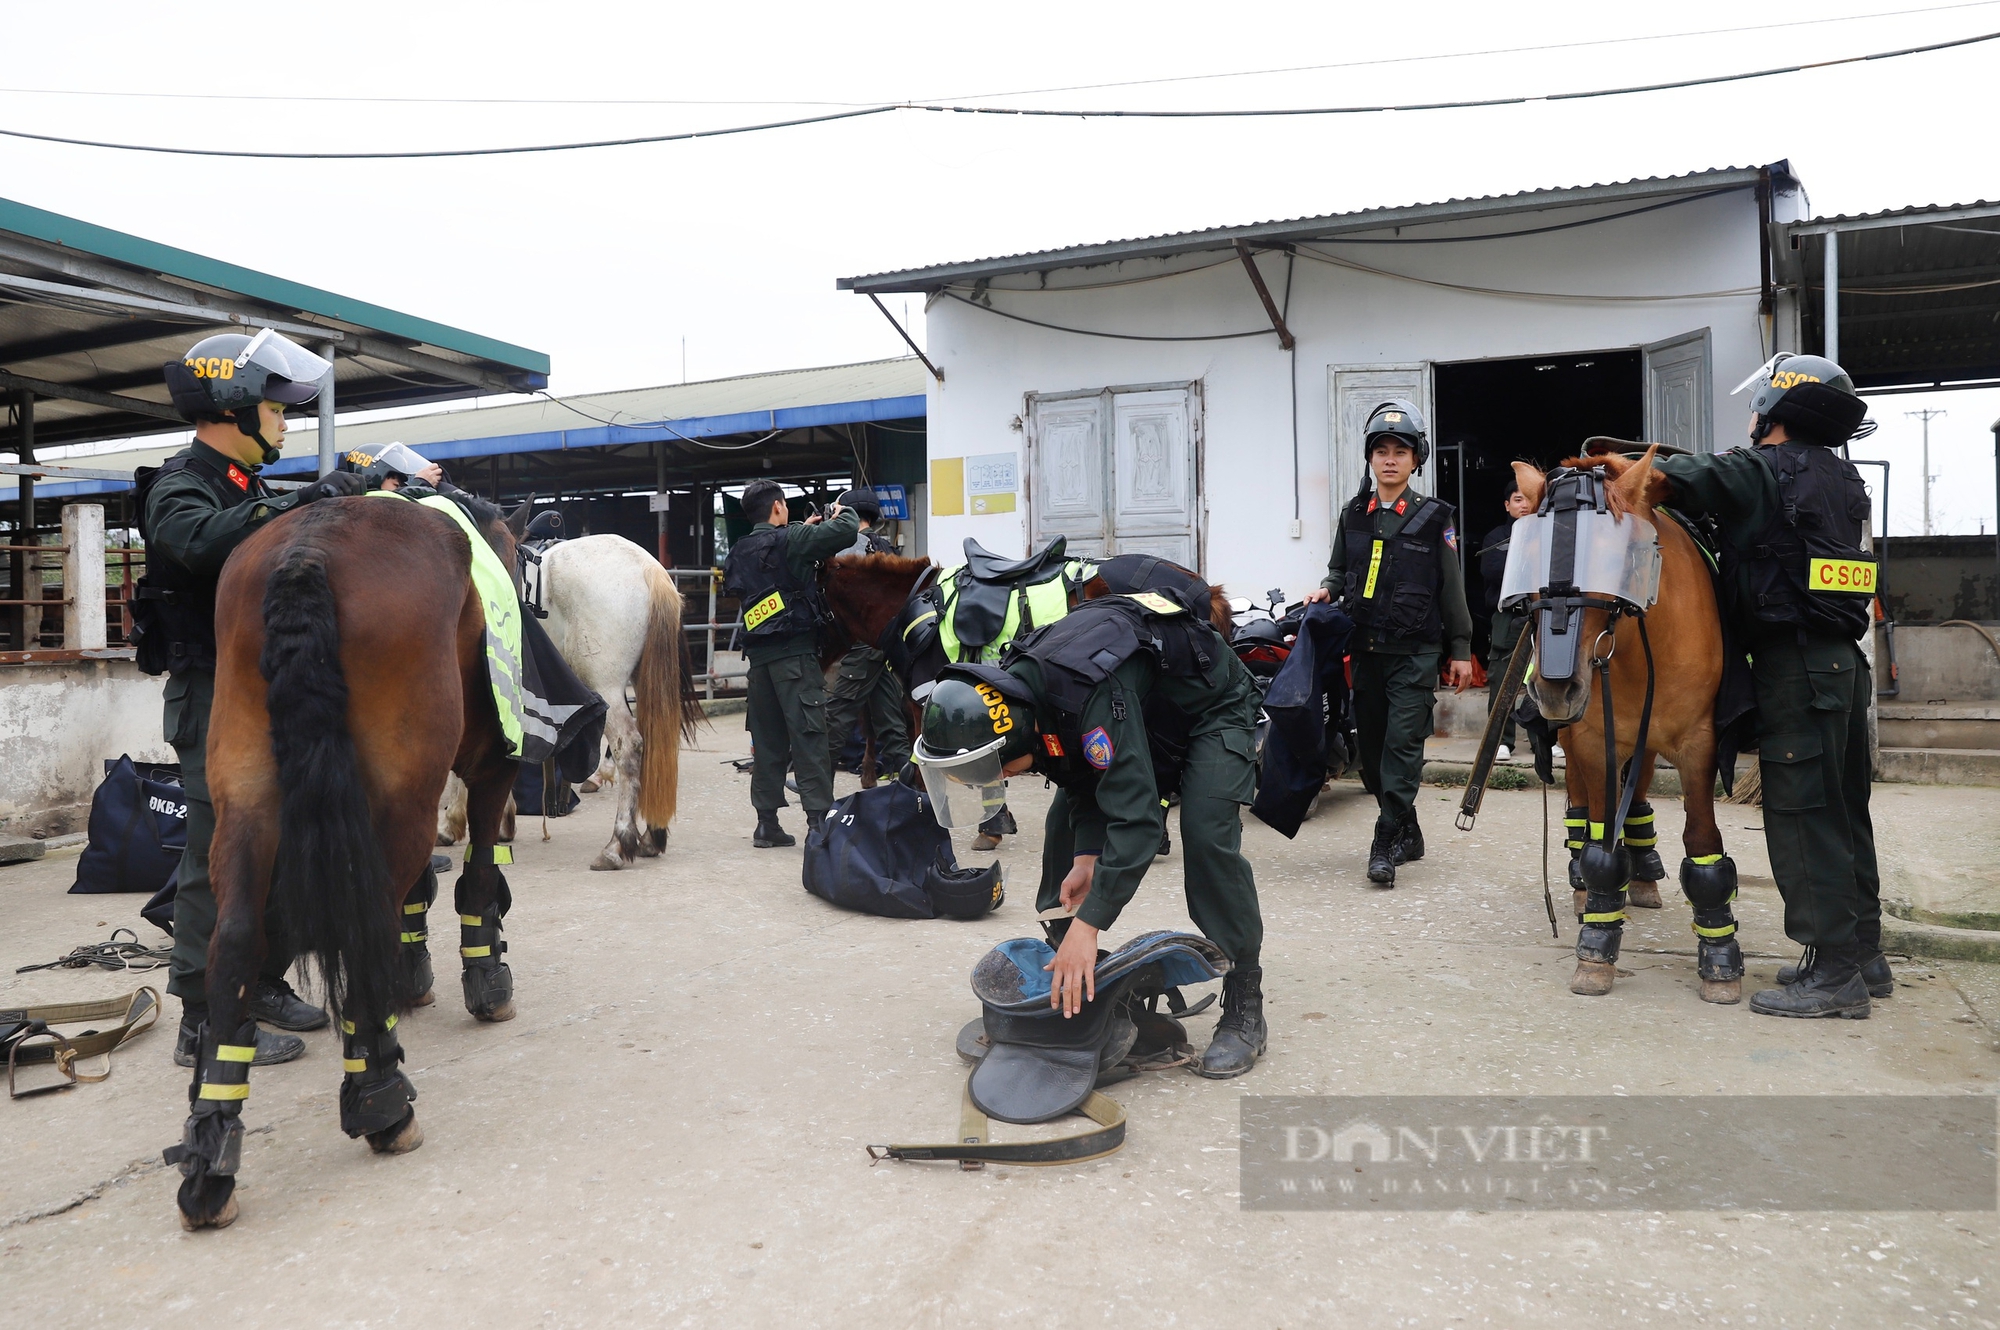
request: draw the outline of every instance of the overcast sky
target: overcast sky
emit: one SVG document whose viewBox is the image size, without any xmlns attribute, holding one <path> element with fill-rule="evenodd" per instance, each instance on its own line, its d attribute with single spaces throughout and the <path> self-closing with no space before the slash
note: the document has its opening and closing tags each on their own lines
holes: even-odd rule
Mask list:
<svg viewBox="0 0 2000 1330">
<path fill-rule="evenodd" d="M 699 142 L 465 161 L 297 163 L 152 156 L 0 139 L 0 194 L 549 352 L 558 393 L 672 382 L 700 378 L 899 354 L 901 342 L 865 299 L 833 290 L 838 276 L 1066 244 L 1356 208 L 1790 160 L 1820 214 L 2000 197 L 2000 157 L 1992 149 L 2000 43 L 1697 90 L 1482 110 L 1216 121 L 1022 119 L 913 112 Z M 1907 0 L 1847 0 L 1815 7 L 1704 0 L 1661 6 L 1585 4 L 1275 4 L 736 5 L 441 3 L 199 6 L 94 2 L 82 24 L 76 7 L 3 1 L 8 63 L 0 83 L 0 127 L 152 144 L 344 151 L 554 142 L 746 123 L 878 102 L 943 99 L 1060 107 L 1250 107 L 1367 104 L 1565 91 L 1792 64 L 2000 30 L 2000 2 L 1937 8 Z M 2000 393 L 1877 399 L 1899 535 L 1921 499 L 1906 409 L 1947 406 L 1931 427 L 1943 530 L 1994 529 L 1992 424 Z M 1605 45 L 1573 44 L 1897 11 L 1888 17 Z M 1197 76 L 1305 65 L 1339 68 L 1216 79 Z M 1562 48 L 1440 60 L 1416 58 L 1537 45 Z M 291 100 L 192 100 L 177 94 L 221 92 Z"/>
</svg>

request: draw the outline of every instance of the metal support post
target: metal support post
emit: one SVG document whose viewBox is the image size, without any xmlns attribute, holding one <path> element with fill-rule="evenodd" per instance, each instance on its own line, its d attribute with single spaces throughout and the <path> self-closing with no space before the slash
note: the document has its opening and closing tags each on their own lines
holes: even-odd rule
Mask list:
<svg viewBox="0 0 2000 1330">
<path fill-rule="evenodd" d="M 717 590 L 722 574 L 722 569 L 711 568 L 708 583 L 708 596 L 705 699 L 713 702 L 715 693 L 716 661 L 716 644 Z"/>
<path fill-rule="evenodd" d="M 318 399 L 318 475 L 324 477 L 335 469 L 337 461 L 335 430 L 336 392 L 336 375 L 334 369 L 329 368 L 322 385 Z M 330 342 L 322 345 L 320 353 L 332 366 L 336 356 L 336 346 Z"/>
<path fill-rule="evenodd" d="M 667 491 L 667 455 L 664 441 L 655 441 L 654 448 L 656 467 L 656 494 L 659 504 L 656 510 L 657 528 L 658 560 L 663 568 L 673 566 L 669 554 L 669 512 L 665 502 Z"/>
<path fill-rule="evenodd" d="M 105 509 L 99 504 L 70 503 L 61 508 L 64 595 L 63 646 L 66 650 L 104 649 L 107 645 L 107 619 L 105 561 Z"/>
<path fill-rule="evenodd" d="M 1840 351 L 1839 332 L 1839 281 L 1838 232 L 1830 230 L 1824 236 L 1823 356 L 1838 364 Z"/>
<path fill-rule="evenodd" d="M 11 551 L 10 569 L 13 600 L 39 599 L 42 595 L 39 557 L 25 548 Z M 24 547 L 37 544 L 36 525 L 35 477 L 21 475 L 18 484 L 18 516 L 13 544 Z M 35 463 L 35 394 L 22 390 L 16 395 L 18 460 L 23 466 Z M 24 604 L 13 608 L 9 616 L 16 627 L 12 645 L 14 650 L 32 650 L 39 646 L 42 609 L 38 606 Z"/>
</svg>

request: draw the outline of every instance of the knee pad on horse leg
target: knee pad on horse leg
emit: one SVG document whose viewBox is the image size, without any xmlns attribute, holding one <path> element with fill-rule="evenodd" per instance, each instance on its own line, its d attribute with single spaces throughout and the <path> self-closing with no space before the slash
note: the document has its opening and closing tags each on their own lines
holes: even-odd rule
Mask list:
<svg viewBox="0 0 2000 1330">
<path fill-rule="evenodd" d="M 239 1029 L 236 1043 L 221 1043 L 205 1022 L 200 1028 L 196 1064 L 189 1090 L 190 1111 L 181 1143 L 162 1152 L 164 1163 L 177 1165 L 184 1178 L 183 1198 L 210 1178 L 233 1179 L 240 1165 L 243 1130 L 239 1114 L 248 1094 L 248 1073 L 255 1054 L 256 1024 L 247 1020 Z"/>
<path fill-rule="evenodd" d="M 483 1018 L 506 1007 L 512 1001 L 511 969 L 502 958 L 508 945 L 501 937 L 502 919 L 511 903 L 511 892 L 497 865 L 512 862 L 510 849 L 504 847 L 468 848 L 466 873 L 462 873 L 455 891 L 461 931 L 462 985 L 467 1011 Z M 479 914 L 469 913 L 468 878 L 474 866 L 483 866 L 485 859 L 475 860 L 474 855 L 489 856 L 497 882 L 493 904 Z"/>
<path fill-rule="evenodd" d="M 1658 838 L 1653 807 L 1647 801 L 1634 804 L 1626 819 L 1623 834 L 1623 842 L 1631 851 L 1631 876 L 1638 881 L 1659 882 L 1665 878 L 1664 865 L 1657 850 Z"/>
<path fill-rule="evenodd" d="M 353 1022 L 342 1020 L 344 1078 L 340 1095 L 341 1128 L 351 1138 L 386 1130 L 405 1121 L 417 1092 L 399 1067 L 404 1057 L 396 1032 L 397 1018 L 391 1014 L 381 1029 L 359 1027 Z"/>
<path fill-rule="evenodd" d="M 1578 934 L 1576 953 L 1579 960 L 1613 963 L 1618 959 L 1627 900 L 1626 889 L 1630 880 L 1630 855 L 1622 845 L 1609 845 L 1600 840 L 1586 843 L 1575 864 L 1586 894 L 1585 907 Z"/>
<path fill-rule="evenodd" d="M 1680 884 L 1694 911 L 1693 928 L 1697 936 L 1698 968 L 1703 979 L 1740 979 L 1744 969 L 1732 904 L 1738 892 L 1737 865 L 1725 854 L 1683 859 L 1679 869 Z"/>
</svg>

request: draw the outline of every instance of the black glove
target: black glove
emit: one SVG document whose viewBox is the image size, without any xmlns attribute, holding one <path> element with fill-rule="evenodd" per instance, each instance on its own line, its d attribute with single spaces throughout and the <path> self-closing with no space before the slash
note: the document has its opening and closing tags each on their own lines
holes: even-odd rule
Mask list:
<svg viewBox="0 0 2000 1330">
<path fill-rule="evenodd" d="M 296 496 L 290 507 L 294 509 L 324 498 L 360 495 L 365 492 L 365 482 L 359 475 L 349 472 L 333 472 L 296 492 Z"/>
</svg>

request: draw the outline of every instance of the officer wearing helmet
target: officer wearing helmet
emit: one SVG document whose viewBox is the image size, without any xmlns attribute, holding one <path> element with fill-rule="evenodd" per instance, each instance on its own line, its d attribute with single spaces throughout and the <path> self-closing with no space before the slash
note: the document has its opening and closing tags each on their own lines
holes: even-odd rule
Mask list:
<svg viewBox="0 0 2000 1330">
<path fill-rule="evenodd" d="M 173 1057 L 179 1065 L 193 1067 L 206 1010 L 206 956 L 217 913 L 209 879 L 209 853 L 215 822 L 205 776 L 205 751 L 215 672 L 214 598 L 223 566 L 232 551 L 273 517 L 318 499 L 362 492 L 358 477 L 335 474 L 288 494 L 276 494 L 259 479 L 260 468 L 280 457 L 286 431 L 285 409 L 313 400 L 331 365 L 271 329 L 252 334 L 228 333 L 207 337 L 163 370 L 176 410 L 194 426 L 194 442 L 158 467 L 136 470 L 139 529 L 147 551 L 147 570 L 134 600 L 135 648 L 142 670 L 170 675 L 164 690 L 163 733 L 179 757 L 187 805 L 187 845 L 177 872 L 174 938 L 168 990 L 182 1000 L 182 1022 Z M 298 998 L 284 978 L 292 957 L 282 921 L 270 915 L 263 972 L 248 999 L 254 1018 L 285 1030 L 310 1030 L 327 1024 L 326 1013 Z M 258 1029 L 254 1065 L 288 1061 L 304 1053 L 303 1040 Z"/>
<path fill-rule="evenodd" d="M 1870 628 L 1876 561 L 1863 536 L 1871 505 L 1859 472 L 1844 455 L 1845 444 L 1875 430 L 1847 372 L 1822 357 L 1780 353 L 1736 389 L 1751 388 L 1749 434 L 1753 444 L 1719 454 L 1660 457 L 1654 465 L 1671 483 L 1674 508 L 1720 518 L 1724 600 L 1751 658 L 1757 701 L 1764 826 L 1773 872 L 1785 904 L 1785 931 L 1805 948 L 1801 961 L 1778 972 L 1779 987 L 1752 994 L 1752 1012 L 1789 1017 L 1867 1017 L 1872 997 L 1890 997 L 1894 979 L 1880 947 L 1879 879 L 1871 818 L 1868 714 L 1873 678 L 1857 642 Z M 1724 900 L 1735 891 L 1733 861 L 1693 868 L 1716 877 L 1695 882 Z"/>
<path fill-rule="evenodd" d="M 1011 644 L 1000 664 L 948 665 L 927 697 L 914 759 L 942 825 L 975 828 L 1005 801 L 1005 779 L 1034 769 L 1059 787 L 1047 819 L 1038 907 L 1056 950 L 1051 1000 L 1070 1013 L 1091 996 L 1101 931 L 1112 928 L 1152 864 L 1165 824 L 1160 791 L 1179 782 L 1187 906 L 1195 925 L 1230 957 L 1221 1018 L 1196 1071 L 1213 1079 L 1249 1072 L 1268 1044 L 1261 989 L 1262 923 L 1253 873 L 1241 850 L 1241 807 L 1255 796 L 1254 750 L 1260 696 L 1249 673 L 1207 621 L 1167 595 L 1145 592 L 1092 599 Z"/>
<path fill-rule="evenodd" d="M 1410 481 L 1428 459 L 1430 449 L 1423 417 L 1411 403 L 1398 399 L 1382 403 L 1370 414 L 1363 436 L 1369 474 L 1336 523 L 1327 578 L 1307 601 L 1339 600 L 1357 626 L 1352 642 L 1353 694 L 1364 785 L 1377 796 L 1379 812 L 1366 868 L 1369 881 L 1393 888 L 1398 865 L 1423 858 L 1425 847 L 1415 808 L 1426 738 L 1431 734 L 1441 652 L 1448 658 L 1447 678 L 1460 692 L 1470 682 L 1472 623 L 1465 596 L 1454 509 L 1442 500 L 1410 492 Z"/>
<path fill-rule="evenodd" d="M 905 694 L 899 678 L 889 669 L 886 655 L 871 644 L 854 644 L 843 657 L 833 682 L 827 689 L 826 713 L 830 757 L 836 760 L 860 717 L 865 716 L 877 746 L 877 770 L 893 774 L 900 771 L 910 759 L 910 742 L 905 710 Z M 896 554 L 896 550 L 873 528 L 880 520 L 880 504 L 870 490 L 850 489 L 839 497 L 838 506 L 856 514 L 861 528 L 852 545 L 836 557 L 859 557 L 879 553 Z"/>
</svg>

